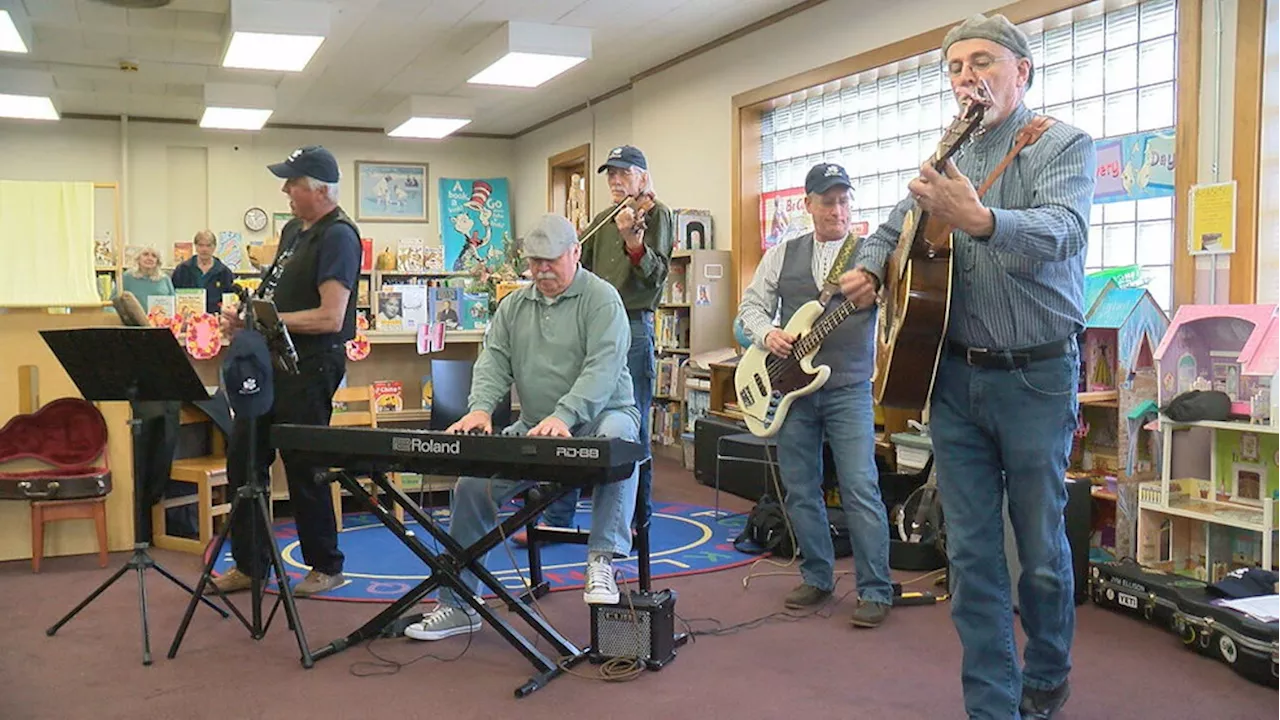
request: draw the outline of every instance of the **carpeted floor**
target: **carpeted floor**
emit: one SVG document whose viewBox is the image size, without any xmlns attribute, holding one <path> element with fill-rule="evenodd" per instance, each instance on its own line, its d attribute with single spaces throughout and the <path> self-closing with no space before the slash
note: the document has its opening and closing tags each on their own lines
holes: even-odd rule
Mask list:
<svg viewBox="0 0 1280 720">
<path fill-rule="evenodd" d="M 713 507 L 684 503 L 662 502 L 654 506 L 650 529 L 651 576 L 655 579 L 699 574 L 751 564 L 757 556 L 736 551 L 732 544 L 744 527 L 745 517 L 737 513 L 715 522 L 716 512 Z M 345 514 L 339 544 L 345 556 L 344 573 L 346 584 L 320 595 L 317 600 L 392 603 L 431 574 L 421 560 L 369 511 Z M 585 584 L 586 555 L 582 545 L 554 543 L 541 548 L 543 577 L 552 592 L 578 590 Z M 488 569 L 509 588 L 524 590 L 530 581 L 528 552 L 509 539 L 488 556 Z M 308 569 L 302 558 L 296 526 L 291 519 L 277 521 L 273 532 L 288 574 L 297 581 L 304 577 Z M 440 543 L 409 516 L 406 525 L 425 546 L 440 553 Z M 634 555 L 615 561 L 615 569 L 629 581 L 638 581 L 638 566 Z M 579 500 L 573 527 L 587 529 L 591 523 L 591 499 Z M 229 547 L 224 547 L 214 569 L 216 575 L 227 571 L 235 564 Z M 431 516 L 446 528 L 449 523 L 449 507 L 429 508 Z M 504 518 L 518 510 L 514 502 L 501 509 Z M 272 581 L 267 592 L 275 592 L 276 584 Z"/>
<path fill-rule="evenodd" d="M 107 576 L 92 557 L 47 559 L 42 574 L 32 575 L 28 561 L 0 565 L 0 720 L 75 719 L 191 719 L 246 720 L 293 717 L 486 718 L 775 718 L 962 718 L 958 644 L 945 606 L 897 609 L 881 630 L 855 632 L 846 624 L 852 605 L 847 599 L 826 616 L 766 625 L 729 636 L 700 638 L 665 669 L 620 685 L 564 676 L 525 700 L 513 700 L 512 690 L 527 678 L 531 666 L 489 629 L 477 634 L 462 660 L 446 663 L 425 658 L 389 676 L 359 677 L 371 655 L 361 646 L 322 660 L 310 672 L 299 667 L 293 636 L 281 622 L 261 642 L 253 642 L 234 620 L 222 621 L 206 609 L 198 613 L 176 660 L 163 657 L 187 603 L 182 593 L 152 572 L 147 584 L 155 664 L 148 669 L 140 665 L 136 585 L 122 580 L 52 639 L 43 630 Z M 1276 716 L 1277 692 L 1237 677 L 1226 666 L 1190 653 L 1171 634 L 1088 604 L 1079 609 L 1072 697 L 1061 718 L 1253 719 Z M 742 588 L 746 567 L 663 582 L 679 592 L 678 612 L 686 618 L 715 617 L 726 623 L 741 622 L 777 610 L 794 577 L 761 577 Z M 370 618 L 378 607 L 362 603 L 300 602 L 307 637 L 314 647 L 347 633 Z M 713 494 L 676 465 L 660 461 L 655 494 L 664 501 L 711 504 Z M 555 626 L 582 644 L 588 638 L 589 618 L 575 593 L 555 593 L 541 605 Z M 199 564 L 195 557 L 159 551 L 155 557 L 181 577 L 194 581 Z M 428 649 L 408 641 L 382 641 L 373 650 L 406 663 Z M 446 657 L 463 649 L 466 640 L 455 638 L 429 648 Z M 748 503 L 721 496 L 732 509 L 745 510 Z M 118 554 L 111 557 L 111 570 L 126 559 Z"/>
</svg>

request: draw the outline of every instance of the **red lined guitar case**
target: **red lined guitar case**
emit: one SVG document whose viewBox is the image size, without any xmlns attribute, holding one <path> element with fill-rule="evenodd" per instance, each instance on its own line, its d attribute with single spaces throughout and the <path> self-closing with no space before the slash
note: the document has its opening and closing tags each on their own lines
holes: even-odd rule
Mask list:
<svg viewBox="0 0 1280 720">
<path fill-rule="evenodd" d="M 61 398 L 49 403 L 34 413 L 14 416 L 0 431 L 0 499 L 35 500 L 51 500 L 105 496 L 111 489 L 111 476 L 107 461 L 107 427 L 99 410 L 91 403 L 79 398 Z"/>
</svg>

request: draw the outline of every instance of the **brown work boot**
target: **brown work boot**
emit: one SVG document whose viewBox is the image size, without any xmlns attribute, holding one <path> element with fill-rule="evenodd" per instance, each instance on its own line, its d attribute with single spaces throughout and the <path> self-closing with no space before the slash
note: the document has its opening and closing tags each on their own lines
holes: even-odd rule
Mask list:
<svg viewBox="0 0 1280 720">
<path fill-rule="evenodd" d="M 858 604 L 851 618 L 851 625 L 856 628 L 875 628 L 882 624 L 889 614 L 891 608 L 889 604 L 859 599 Z"/>
<path fill-rule="evenodd" d="M 802 609 L 825 603 L 831 596 L 831 590 L 822 590 L 816 587 L 802 583 L 790 592 L 784 600 L 784 606 L 789 609 Z"/>
<path fill-rule="evenodd" d="M 343 574 L 328 575 L 312 569 L 303 580 L 293 587 L 293 594 L 297 597 L 306 597 L 340 587 L 346 582 Z"/>
<path fill-rule="evenodd" d="M 226 594 L 248 590 L 251 588 L 252 580 L 250 576 L 241 572 L 236 567 L 232 567 L 228 571 L 212 580 L 212 583 L 221 593 Z"/>
</svg>

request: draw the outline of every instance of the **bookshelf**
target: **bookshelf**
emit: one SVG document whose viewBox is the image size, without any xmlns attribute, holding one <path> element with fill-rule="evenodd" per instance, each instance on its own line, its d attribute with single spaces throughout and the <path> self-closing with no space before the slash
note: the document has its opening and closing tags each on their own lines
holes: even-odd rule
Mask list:
<svg viewBox="0 0 1280 720">
<path fill-rule="evenodd" d="M 736 305 L 729 273 L 732 253 L 722 250 L 680 250 L 673 251 L 670 270 L 655 317 L 655 342 L 657 361 L 653 403 L 650 412 L 651 439 L 656 452 L 674 459 L 683 459 L 682 441 L 692 430 L 694 420 L 706 411 L 710 387 L 703 377 L 686 377 L 689 357 L 733 346 L 732 325 Z"/>
<path fill-rule="evenodd" d="M 122 288 L 123 273 L 131 268 L 124 267 L 124 245 L 121 226 L 119 189 L 117 183 L 93 183 L 95 262 L 94 260 L 95 287 L 101 300 L 108 303 Z"/>
</svg>

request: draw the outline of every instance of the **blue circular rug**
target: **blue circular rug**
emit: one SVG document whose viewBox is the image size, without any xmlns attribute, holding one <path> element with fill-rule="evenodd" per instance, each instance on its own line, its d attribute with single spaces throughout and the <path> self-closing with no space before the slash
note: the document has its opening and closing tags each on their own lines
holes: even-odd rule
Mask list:
<svg viewBox="0 0 1280 720">
<path fill-rule="evenodd" d="M 721 512 L 719 523 L 714 508 L 677 503 L 655 505 L 650 531 L 651 571 L 654 579 L 710 572 L 745 565 L 761 557 L 735 551 L 732 541 L 743 529 L 746 516 Z M 345 514 L 338 544 L 345 556 L 345 586 L 313 597 L 326 600 L 391 603 L 431 575 L 428 567 L 371 513 Z M 582 588 L 585 580 L 586 547 L 582 545 L 555 544 L 542 547 L 543 574 L 552 592 Z M 514 590 L 526 588 L 528 573 L 528 552 L 509 540 L 489 553 L 488 568 L 509 588 Z M 284 560 L 287 574 L 296 581 L 304 577 L 309 568 L 304 564 L 294 523 L 289 520 L 275 523 L 274 536 Z M 440 544 L 407 516 L 407 527 L 433 552 L 440 552 Z M 638 570 L 635 555 L 614 562 L 630 582 L 637 578 Z M 575 523 L 584 529 L 590 525 L 590 499 L 579 501 Z M 213 567 L 218 575 L 234 565 L 227 545 Z M 449 508 L 429 508 L 431 516 L 447 528 Z M 504 517 L 513 513 L 517 507 L 508 504 L 501 513 Z M 273 581 L 267 591 L 276 589 Z"/>
</svg>

